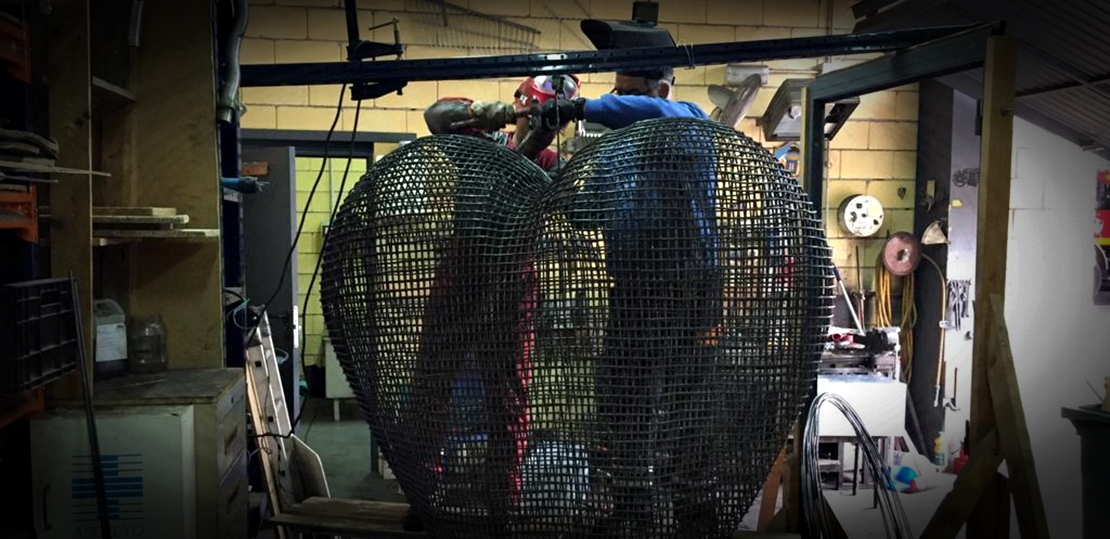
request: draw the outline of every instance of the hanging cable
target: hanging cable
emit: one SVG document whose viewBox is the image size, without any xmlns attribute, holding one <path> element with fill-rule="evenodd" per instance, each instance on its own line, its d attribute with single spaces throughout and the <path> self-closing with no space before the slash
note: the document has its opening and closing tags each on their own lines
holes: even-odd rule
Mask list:
<svg viewBox="0 0 1110 539">
<path fill-rule="evenodd" d="M 269 306 L 279 294 L 288 275 L 292 257 L 296 254 L 298 244 L 312 200 L 323 176 L 329 156 L 331 140 L 342 113 L 342 106 L 348 86 L 343 85 L 341 91 L 333 120 L 325 138 L 322 164 L 307 198 L 303 206 L 302 213 L 295 236 L 282 265 L 282 272 L 276 284 L 272 293 L 261 308 L 257 315 L 257 321 L 245 335 L 245 340 L 249 341 L 251 337 L 258 329 Z"/>
<path fill-rule="evenodd" d="M 916 304 L 914 300 L 915 288 L 915 282 L 914 273 L 900 277 L 901 289 L 901 312 L 898 320 L 904 381 L 908 383 L 912 376 L 912 370 L 914 335 L 913 329 L 917 322 L 917 315 Z M 881 252 L 876 262 L 874 271 L 875 305 L 875 315 L 876 325 L 882 327 L 894 327 L 893 305 L 895 276 L 885 266 Z"/>
<path fill-rule="evenodd" d="M 357 100 L 351 133 L 350 144 L 347 159 L 339 189 L 339 194 L 335 199 L 329 215 L 329 224 L 333 221 L 344 199 L 345 187 L 355 151 L 359 119 L 361 110 L 362 100 Z M 308 309 L 313 289 L 321 268 L 324 252 L 326 248 L 329 235 L 325 233 L 322 244 L 309 285 L 305 293 L 301 314 L 300 328 L 301 332 L 301 342 L 306 343 L 307 333 L 306 324 Z M 303 404 L 292 424 L 291 432 L 295 430 L 306 408 Z M 304 375 L 304 362 L 302 357 L 301 366 L 303 377 Z"/>
<path fill-rule="evenodd" d="M 821 393 L 813 402 L 808 410 L 802 442 L 801 474 L 802 478 L 801 493 L 803 508 L 803 523 L 810 539 L 820 539 L 833 536 L 830 516 L 822 499 L 824 495 L 819 466 L 819 421 L 821 407 L 827 402 L 840 411 L 854 430 L 866 463 L 876 481 L 875 487 L 879 502 L 879 507 L 888 539 L 913 539 L 913 535 L 890 473 L 882 456 L 859 416 L 847 401 L 833 393 Z"/>
<path fill-rule="evenodd" d="M 342 113 L 344 100 L 348 87 L 344 85 L 341 89 L 333 120 L 325 138 L 322 162 L 314 182 L 301 210 L 301 215 L 296 233 L 282 265 L 282 272 L 271 295 L 261 307 L 256 316 L 257 320 L 250 330 L 245 333 L 245 339 L 248 343 L 252 337 L 258 330 L 266 313 L 268 306 L 278 296 L 288 274 L 292 257 L 296 254 L 298 245 L 311 205 L 312 200 L 318 188 L 327 166 L 330 153 L 332 138 Z M 289 432 L 284 434 L 265 433 L 255 434 L 255 438 L 270 437 L 287 439 L 292 436 L 306 406 L 302 406 L 293 421 Z M 302 360 L 300 376 L 305 376 L 304 366 Z M 356 132 L 352 129 L 352 143 Z"/>
</svg>

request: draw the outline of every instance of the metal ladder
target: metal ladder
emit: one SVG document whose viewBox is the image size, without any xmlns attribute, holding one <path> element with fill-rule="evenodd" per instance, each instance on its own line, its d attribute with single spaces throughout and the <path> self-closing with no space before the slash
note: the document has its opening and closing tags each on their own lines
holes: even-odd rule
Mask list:
<svg viewBox="0 0 1110 539">
<path fill-rule="evenodd" d="M 255 438 L 270 506 L 275 516 L 310 497 L 331 497 L 322 464 L 318 455 L 293 433 L 293 427 L 286 401 L 267 314 L 263 310 L 258 327 L 250 336 L 246 353 L 245 373 L 251 431 Z M 287 539 L 287 531 L 279 525 L 276 530 L 278 539 Z"/>
</svg>

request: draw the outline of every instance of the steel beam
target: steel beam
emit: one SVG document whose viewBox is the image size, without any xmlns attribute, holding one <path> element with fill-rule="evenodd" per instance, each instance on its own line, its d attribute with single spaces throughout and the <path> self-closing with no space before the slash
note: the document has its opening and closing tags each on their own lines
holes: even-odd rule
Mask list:
<svg viewBox="0 0 1110 539">
<path fill-rule="evenodd" d="M 763 61 L 895 51 L 965 31 L 973 26 L 947 26 L 942 27 L 832 36 L 631 49 L 570 51 L 547 53 L 433 59 L 357 62 L 255 64 L 241 66 L 242 87 L 258 87 L 376 83 L 390 81 L 418 81 L 463 80 L 521 77 L 543 73 L 586 73 L 611 72 L 621 69 L 667 66 L 690 67 L 741 62 Z"/>
<path fill-rule="evenodd" d="M 823 113 L 826 104 L 835 100 L 877 92 L 920 81 L 949 75 L 982 66 L 986 55 L 986 44 L 989 37 L 1002 33 L 1004 26 L 1001 22 L 980 25 L 868 62 L 817 77 L 808 87 L 804 108 L 803 183 L 815 208 L 822 212 L 824 207 L 824 157 L 825 143 Z"/>
<path fill-rule="evenodd" d="M 964 31 L 911 47 L 897 53 L 821 76 L 810 83 L 810 95 L 813 99 L 827 102 L 884 90 L 923 80 L 963 71 L 982 65 L 985 55 L 985 45 L 987 38 L 1000 32 L 1002 23 L 980 25 Z"/>
</svg>

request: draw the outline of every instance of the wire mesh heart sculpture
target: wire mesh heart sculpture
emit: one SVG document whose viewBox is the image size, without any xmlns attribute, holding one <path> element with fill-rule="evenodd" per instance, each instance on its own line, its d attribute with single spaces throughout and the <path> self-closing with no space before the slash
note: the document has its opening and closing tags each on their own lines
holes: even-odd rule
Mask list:
<svg viewBox="0 0 1110 539">
<path fill-rule="evenodd" d="M 815 211 L 793 177 L 762 147 L 743 134 L 707 120 L 656 119 L 609 132 L 571 159 L 555 179 L 515 152 L 480 139 L 458 135 L 424 136 L 378 161 L 352 190 L 332 223 L 325 247 L 321 299 L 326 323 L 337 357 L 390 467 L 432 537 L 655 537 L 725 538 L 737 528 L 767 476 L 812 383 L 833 307 L 831 254 Z"/>
</svg>

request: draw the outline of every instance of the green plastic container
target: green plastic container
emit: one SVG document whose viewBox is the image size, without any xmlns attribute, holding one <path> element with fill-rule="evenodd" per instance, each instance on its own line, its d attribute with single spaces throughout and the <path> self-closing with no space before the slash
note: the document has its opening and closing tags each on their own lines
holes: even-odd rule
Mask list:
<svg viewBox="0 0 1110 539">
<path fill-rule="evenodd" d="M 1110 464 L 1110 413 L 1102 412 L 1098 404 L 1076 408 L 1062 408 L 1062 416 L 1070 420 L 1076 428 L 1081 439 L 1081 462 L 1083 518 L 1083 539 L 1106 539 L 1110 524 Z"/>
</svg>

